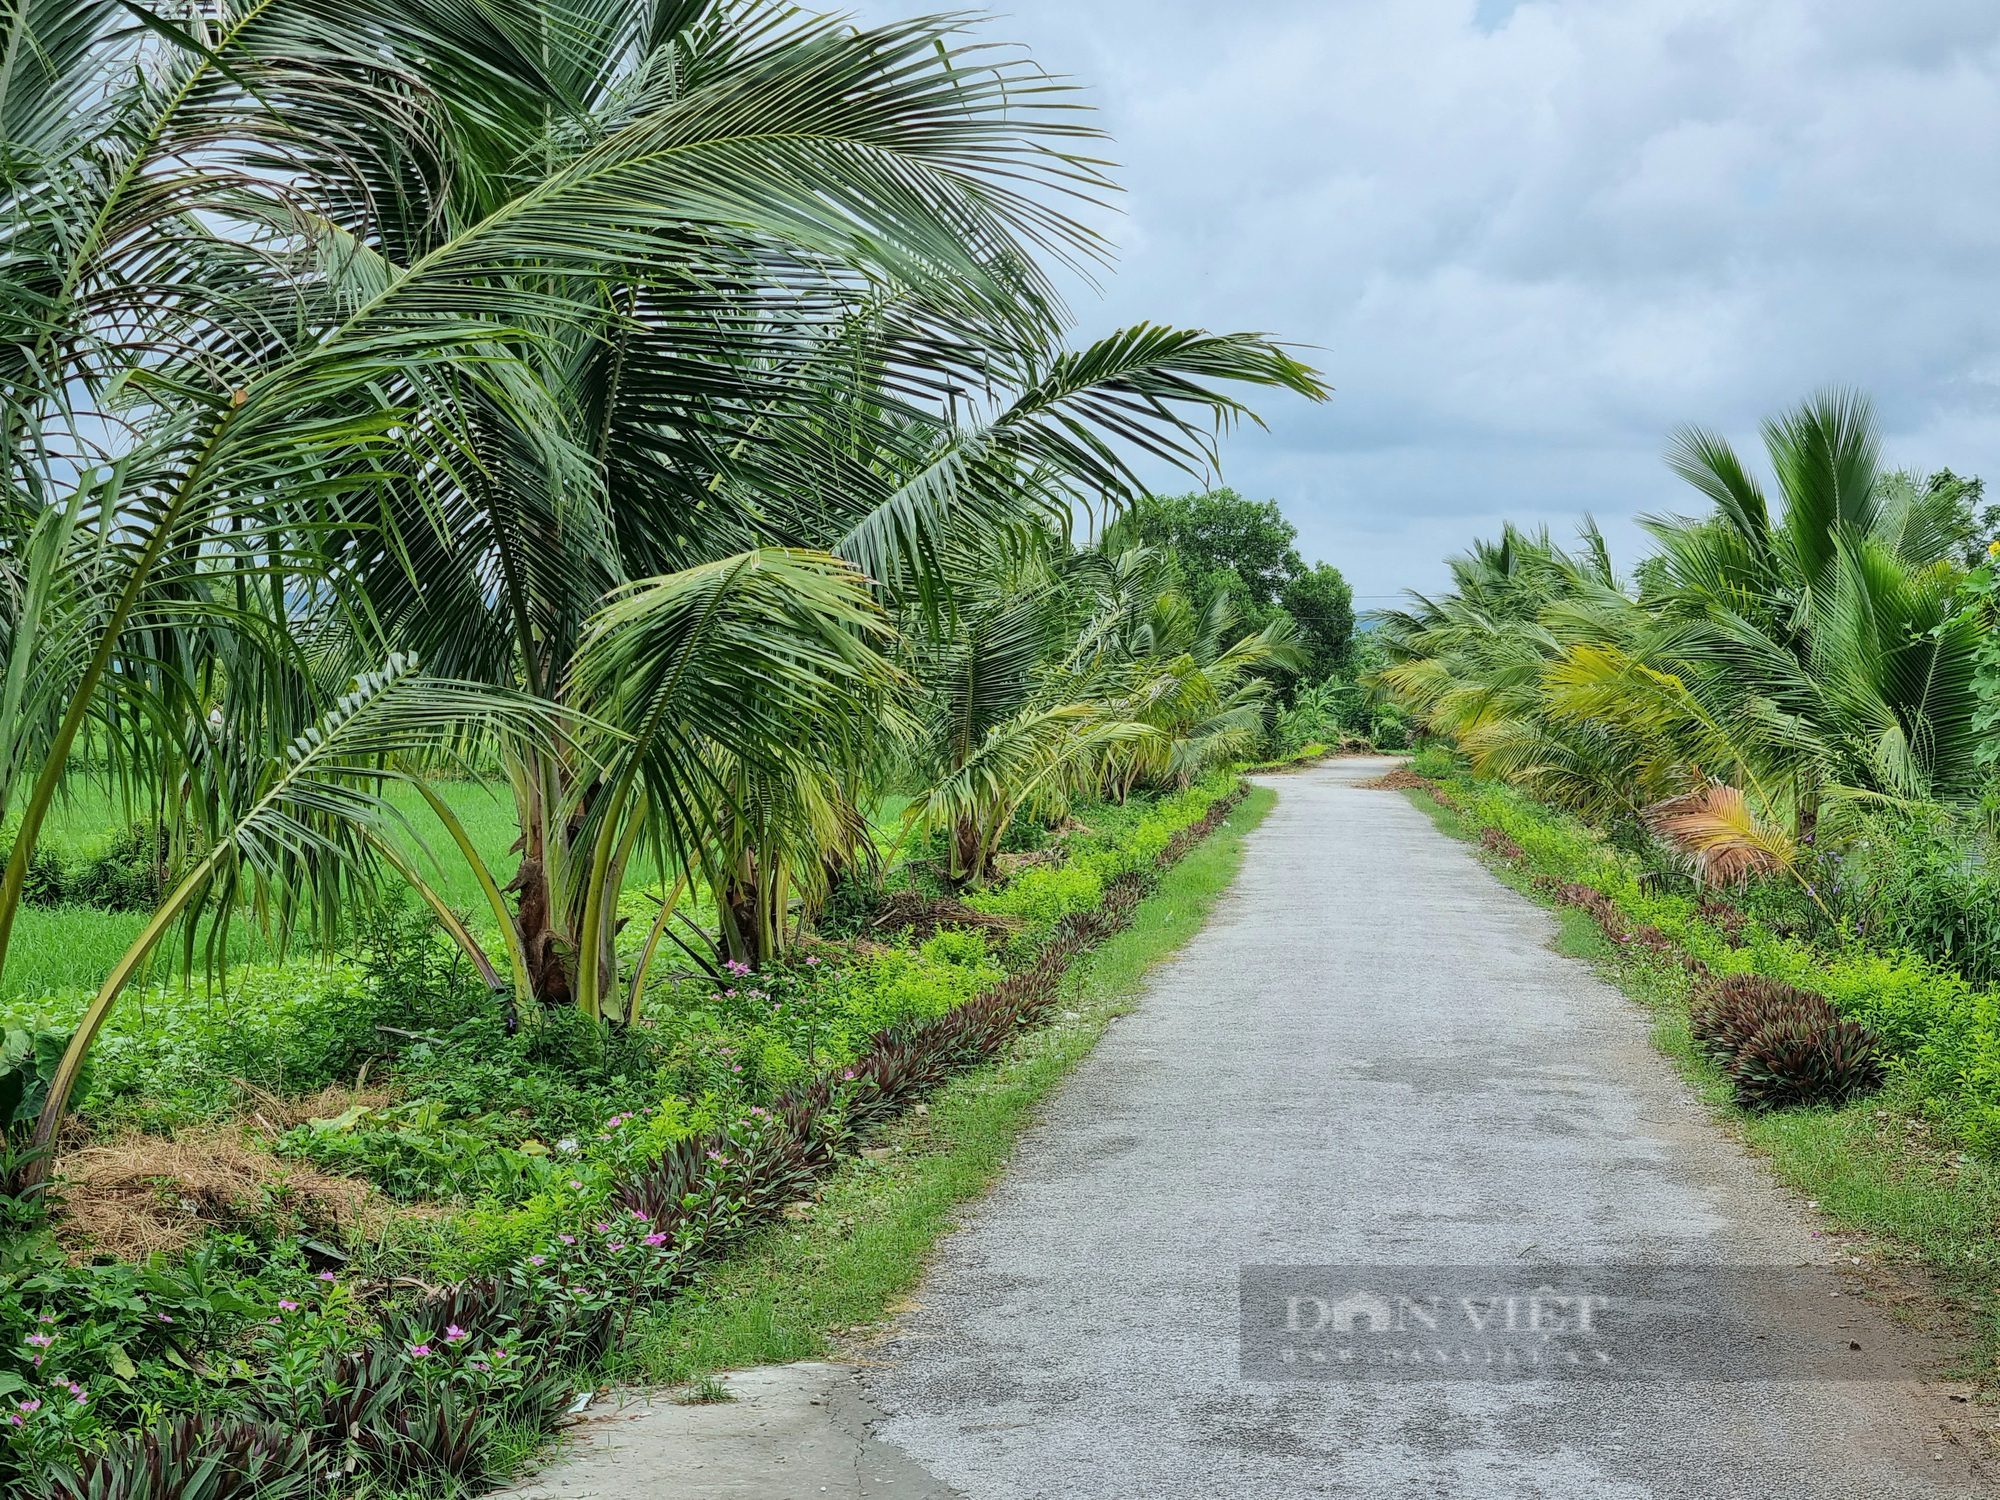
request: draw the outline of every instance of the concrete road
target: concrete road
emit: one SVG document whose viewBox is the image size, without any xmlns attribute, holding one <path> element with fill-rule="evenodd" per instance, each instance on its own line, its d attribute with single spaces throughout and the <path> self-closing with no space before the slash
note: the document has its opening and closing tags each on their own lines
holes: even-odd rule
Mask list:
<svg viewBox="0 0 2000 1500">
<path fill-rule="evenodd" d="M 1028 1137 L 1003 1183 L 944 1245 L 913 1313 L 862 1370 L 863 1395 L 881 1415 L 871 1442 L 972 1500 L 1283 1500 L 1311 1496 L 1872 1500 L 1988 1493 L 1974 1411 L 1916 1377 L 1931 1350 L 1841 1289 L 1831 1270 L 1805 1295 L 1747 1309 L 1755 1332 L 1788 1347 L 1864 1347 L 1881 1379 L 1248 1380 L 1239 1367 L 1239 1272 L 1244 1265 L 1421 1265 L 1513 1269 L 1554 1264 L 1825 1265 L 1836 1258 L 1809 1216 L 1707 1118 L 1647 1040 L 1647 1021 L 1631 1002 L 1552 949 L 1553 919 L 1500 884 L 1400 794 L 1357 787 L 1385 765 L 1348 760 L 1275 781 L 1281 800 L 1251 842 L 1239 881 L 1205 929 L 1086 1060 Z M 861 1494 L 874 1484 L 860 1452 L 842 1470 Z M 898 1460 L 879 1483 L 893 1493 L 910 1479 Z"/>
</svg>

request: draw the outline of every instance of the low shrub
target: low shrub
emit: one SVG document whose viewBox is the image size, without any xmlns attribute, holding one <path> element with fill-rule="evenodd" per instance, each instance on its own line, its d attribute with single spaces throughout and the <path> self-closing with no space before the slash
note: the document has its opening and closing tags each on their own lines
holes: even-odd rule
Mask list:
<svg viewBox="0 0 2000 1500">
<path fill-rule="evenodd" d="M 44 1483 L 47 1500 L 278 1500 L 307 1494 L 321 1477 L 312 1471 L 310 1444 L 307 1435 L 265 1423 L 197 1414 L 162 1419 L 150 1429 L 114 1436 L 101 1448 L 78 1453 L 73 1465 L 55 1465 Z"/>
<path fill-rule="evenodd" d="M 2000 870 L 1993 864 L 1990 840 L 1939 808 L 1874 817 L 1847 848 L 1839 870 L 1830 877 L 1828 894 L 1838 903 L 1851 935 L 1872 946 L 1911 951 L 1984 987 L 2000 982 Z"/>
<path fill-rule="evenodd" d="M 1796 1021 L 1808 1027 L 1828 1027 L 1839 1018 L 1827 997 L 1755 974 L 1735 974 L 1699 988 L 1690 1009 L 1690 1034 L 1714 1060 L 1727 1064 L 1737 1061 L 1749 1039 L 1780 1021 Z"/>
<path fill-rule="evenodd" d="M 154 823 L 140 823 L 118 832 L 103 847 L 88 855 L 67 857 L 46 842 L 36 847 L 22 893 L 28 903 L 45 907 L 80 906 L 109 911 L 151 912 L 158 907 L 172 888 L 179 860 L 172 839 Z M 11 847 L 0 851 L 0 862 L 11 856 Z"/>
<path fill-rule="evenodd" d="M 1777 1017 L 1741 1041 L 1730 1076 L 1737 1104 L 1747 1109 L 1762 1110 L 1801 1106 L 1838 1105 L 1879 1087 L 1883 1079 L 1879 1040 L 1872 1031 L 1852 1020 L 1834 1019 L 1794 1010 Z"/>
</svg>

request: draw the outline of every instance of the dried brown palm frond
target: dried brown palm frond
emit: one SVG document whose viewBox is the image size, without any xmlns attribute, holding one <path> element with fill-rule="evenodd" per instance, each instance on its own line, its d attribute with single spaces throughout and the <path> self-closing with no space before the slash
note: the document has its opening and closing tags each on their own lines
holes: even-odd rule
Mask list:
<svg viewBox="0 0 2000 1500">
<path fill-rule="evenodd" d="M 1761 818 L 1740 788 L 1714 782 L 1695 791 L 1652 805 L 1643 815 L 1647 827 L 1667 846 L 1689 859 L 1698 878 L 1711 887 L 1741 885 L 1754 876 L 1795 871 L 1797 848 L 1790 834 Z"/>
</svg>

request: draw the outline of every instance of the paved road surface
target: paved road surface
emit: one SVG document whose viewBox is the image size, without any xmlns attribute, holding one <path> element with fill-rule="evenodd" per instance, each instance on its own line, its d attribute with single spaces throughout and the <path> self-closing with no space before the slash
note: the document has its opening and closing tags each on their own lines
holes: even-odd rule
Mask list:
<svg viewBox="0 0 2000 1500">
<path fill-rule="evenodd" d="M 1534 1497 L 1860 1500 L 1983 1493 L 1968 1408 L 1913 1379 L 1662 1383 L 1429 1381 L 1400 1385 L 1244 1381 L 1238 1370 L 1238 1269 L 1246 1264 L 1797 1263 L 1832 1259 L 1804 1212 L 1708 1121 L 1648 1042 L 1642 1014 L 1580 965 L 1552 952 L 1553 919 L 1501 885 L 1400 794 L 1355 786 L 1383 764 L 1350 760 L 1275 781 L 1281 800 L 1251 841 L 1240 878 L 1209 924 L 1083 1064 L 1023 1144 L 1003 1184 L 945 1244 L 913 1313 L 863 1376 L 878 1439 L 971 1500 L 1290 1500 L 1294 1497 Z M 1780 1342 L 1859 1342 L 1903 1371 L 1926 1351 L 1860 1303 L 1824 1293 L 1757 1311 Z M 874 1493 L 865 1452 L 852 1493 Z M 898 1466 L 880 1492 L 911 1493 Z"/>
</svg>

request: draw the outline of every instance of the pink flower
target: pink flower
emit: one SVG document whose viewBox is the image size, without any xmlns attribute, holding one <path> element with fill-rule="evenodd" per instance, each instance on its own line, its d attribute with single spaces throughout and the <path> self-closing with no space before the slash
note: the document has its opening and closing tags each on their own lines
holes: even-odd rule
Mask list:
<svg viewBox="0 0 2000 1500">
<path fill-rule="evenodd" d="M 620 1252 L 627 1247 L 623 1242 L 611 1243 L 607 1248 L 610 1252 L 615 1253 Z"/>
<path fill-rule="evenodd" d="M 323 1282 L 330 1283 L 335 1283 L 337 1279 L 334 1272 L 326 1271 L 318 1274 L 317 1279 Z"/>
<path fill-rule="evenodd" d="M 281 1299 L 277 1304 L 280 1310 L 288 1312 L 298 1310 L 300 1304 L 294 1301 L 286 1300 Z"/>
<path fill-rule="evenodd" d="M 658 1247 L 667 1241 L 668 1235 L 662 1232 L 655 1232 L 644 1237 L 644 1243 L 649 1246 Z"/>
<path fill-rule="evenodd" d="M 41 1403 L 39 1399 L 31 1399 L 18 1403 L 18 1410 L 26 1415 L 40 1409 Z"/>
<path fill-rule="evenodd" d="M 817 956 L 809 956 L 806 960 L 807 966 L 817 966 L 821 963 L 821 959 Z"/>
<path fill-rule="evenodd" d="M 409 1345 L 409 1353 L 413 1358 L 420 1359 L 429 1357 L 432 1351 L 428 1343 Z"/>
<path fill-rule="evenodd" d="M 843 1080 L 850 1081 L 856 1078 L 855 1070 L 849 1069 L 842 1074 Z"/>
<path fill-rule="evenodd" d="M 529 1263 L 539 1266 L 546 1263 L 546 1257 L 538 1254 L 528 1256 Z"/>
<path fill-rule="evenodd" d="M 582 1190 L 583 1186 L 580 1180 L 571 1179 L 568 1186 L 573 1190 Z"/>
<path fill-rule="evenodd" d="M 577 1242 L 574 1236 L 566 1234 L 559 1234 L 558 1238 L 562 1243 L 574 1246 Z"/>
<path fill-rule="evenodd" d="M 467 1331 L 458 1325 L 452 1324 L 447 1327 L 445 1334 L 447 1343 L 455 1343 L 461 1341 L 467 1337 Z"/>
<path fill-rule="evenodd" d="M 51 1336 L 42 1334 L 32 1334 L 27 1336 L 26 1341 L 29 1345 L 41 1348 L 46 1348 L 52 1345 L 54 1341 Z"/>
<path fill-rule="evenodd" d="M 600 1222 L 595 1225 L 596 1231 L 600 1233 L 610 1233 L 610 1226 L 608 1222 Z"/>
<path fill-rule="evenodd" d="M 156 1314 L 157 1320 L 164 1323 L 171 1324 L 176 1320 L 168 1313 L 161 1312 Z"/>
<path fill-rule="evenodd" d="M 734 959 L 725 961 L 723 967 L 729 972 L 739 977 L 748 976 L 752 971 L 751 967 Z"/>
</svg>

